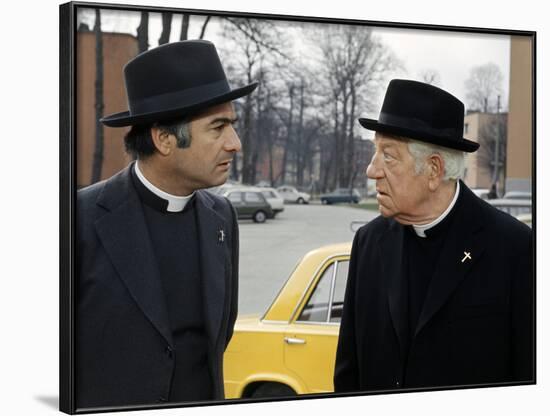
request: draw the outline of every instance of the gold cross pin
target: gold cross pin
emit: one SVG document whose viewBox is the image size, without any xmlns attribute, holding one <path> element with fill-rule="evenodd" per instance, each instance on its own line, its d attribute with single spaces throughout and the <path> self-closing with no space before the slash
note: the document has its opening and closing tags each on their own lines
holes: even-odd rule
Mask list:
<svg viewBox="0 0 550 416">
<path fill-rule="evenodd" d="M 470 255 L 470 252 L 464 252 L 464 256 L 465 255 L 461 262 L 464 263 L 466 259 L 470 259 L 470 260 L 472 259 Z"/>
</svg>

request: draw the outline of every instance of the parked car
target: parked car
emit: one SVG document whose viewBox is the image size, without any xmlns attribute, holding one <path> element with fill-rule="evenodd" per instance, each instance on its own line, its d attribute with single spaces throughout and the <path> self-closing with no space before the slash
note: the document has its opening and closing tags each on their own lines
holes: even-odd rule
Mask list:
<svg viewBox="0 0 550 416">
<path fill-rule="evenodd" d="M 289 203 L 308 204 L 311 197 L 309 193 L 299 192 L 296 188 L 292 186 L 285 185 L 277 188 L 277 192 L 283 197 L 285 203 Z"/>
<path fill-rule="evenodd" d="M 255 186 L 258 187 L 271 187 L 271 183 L 265 180 L 260 180 L 262 181 L 257 182 Z"/>
<path fill-rule="evenodd" d="M 471 189 L 474 194 L 483 199 L 487 200 L 490 192 L 490 190 L 486 188 L 475 188 Z"/>
<path fill-rule="evenodd" d="M 271 206 L 273 213 L 273 217 L 280 212 L 284 211 L 284 200 L 282 196 L 278 193 L 276 189 L 269 187 L 263 187 L 258 190 L 263 194 L 265 198 Z"/>
<path fill-rule="evenodd" d="M 224 361 L 225 393 L 227 398 L 290 396 L 298 394 L 329 392 L 333 391 L 333 378 L 335 357 L 349 263 L 351 243 L 341 243 L 322 247 L 308 252 L 300 261 L 266 312 L 261 316 L 242 316 L 237 319 L 232 339 L 225 352 Z"/>
<path fill-rule="evenodd" d="M 503 197 L 505 199 L 526 199 L 531 200 L 532 198 L 532 193 L 528 191 L 509 191 L 508 193 L 507 191 Z"/>
<path fill-rule="evenodd" d="M 521 214 L 530 214 L 532 211 L 532 204 L 530 199 L 495 199 L 487 200 L 487 202 L 502 211 L 506 212 L 511 215 L 516 217 Z"/>
<path fill-rule="evenodd" d="M 265 222 L 267 218 L 272 218 L 274 213 L 269 203 L 265 198 L 260 190 L 245 188 L 230 188 L 223 193 L 223 196 L 227 197 L 235 208 L 239 219 L 251 219 L 257 223 L 261 223 Z"/>
<path fill-rule="evenodd" d="M 224 195 L 227 191 L 231 189 L 242 188 L 243 186 L 241 183 L 233 181 L 227 180 L 224 184 L 209 188 L 205 189 L 208 191 L 215 194 L 220 195 Z"/>
<path fill-rule="evenodd" d="M 355 188 L 351 190 L 348 188 L 336 188 L 333 192 L 321 195 L 320 198 L 322 204 L 345 203 L 357 203 L 361 200 L 361 196 L 359 192 Z"/>
</svg>

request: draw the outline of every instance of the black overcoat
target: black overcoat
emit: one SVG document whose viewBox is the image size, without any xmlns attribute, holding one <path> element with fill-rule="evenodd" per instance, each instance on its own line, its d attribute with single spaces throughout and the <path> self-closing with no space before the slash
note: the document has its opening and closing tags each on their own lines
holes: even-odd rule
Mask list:
<svg viewBox="0 0 550 416">
<path fill-rule="evenodd" d="M 168 398 L 175 361 L 173 357 L 174 346 L 159 272 L 140 200 L 131 178 L 132 164 L 111 178 L 80 190 L 77 195 L 76 235 L 75 312 L 75 357 L 76 403 L 78 408 L 148 404 L 163 402 Z M 224 351 L 231 337 L 237 313 L 238 267 L 238 231 L 235 211 L 227 200 L 204 191 L 196 191 L 196 198 L 201 276 L 205 322 L 204 326 L 209 342 L 209 366 L 215 399 L 224 399 L 222 359 Z"/>
<path fill-rule="evenodd" d="M 496 209 L 475 195 L 461 182 L 460 193 L 454 214 L 416 328 L 408 333 L 406 274 L 403 268 L 403 251 L 404 227 L 392 219 L 378 217 L 360 229 L 354 239 L 336 359 L 334 382 L 336 392 L 363 391 L 402 388 L 436 387 L 490 383 L 533 381 L 534 375 L 533 242 L 531 229 L 511 216 Z M 406 336 L 413 333 L 409 343 Z"/>
</svg>

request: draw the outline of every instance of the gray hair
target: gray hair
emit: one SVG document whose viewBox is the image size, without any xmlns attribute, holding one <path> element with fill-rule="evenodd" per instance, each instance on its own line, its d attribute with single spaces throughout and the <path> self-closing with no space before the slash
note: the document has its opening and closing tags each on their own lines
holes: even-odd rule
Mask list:
<svg viewBox="0 0 550 416">
<path fill-rule="evenodd" d="M 153 124 L 139 125 L 133 125 L 124 138 L 125 147 L 127 152 L 131 155 L 133 159 L 144 159 L 149 157 L 155 153 L 155 146 L 151 134 L 151 127 L 156 127 L 163 131 L 176 137 L 177 147 L 182 148 L 190 147 L 191 137 L 189 129 L 189 122 L 186 120 L 178 120 L 180 121 L 157 122 Z"/>
<path fill-rule="evenodd" d="M 162 130 L 166 132 L 175 136 L 177 143 L 177 148 L 186 148 L 190 146 L 191 141 L 191 137 L 189 127 L 189 123 L 186 119 L 182 121 L 178 121 L 165 123 L 158 123 L 157 126 Z"/>
<path fill-rule="evenodd" d="M 410 154 L 413 156 L 415 163 L 415 170 L 416 174 L 422 173 L 425 168 L 426 159 L 433 154 L 439 154 L 442 158 L 444 162 L 444 173 L 443 180 L 457 180 L 463 178 L 465 171 L 465 155 L 463 151 L 448 148 L 407 138 L 406 140 Z"/>
</svg>

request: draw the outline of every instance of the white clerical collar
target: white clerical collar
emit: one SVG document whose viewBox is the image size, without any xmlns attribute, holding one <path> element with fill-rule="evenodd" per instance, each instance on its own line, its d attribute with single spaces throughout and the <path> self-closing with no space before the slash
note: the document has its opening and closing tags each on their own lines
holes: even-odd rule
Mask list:
<svg viewBox="0 0 550 416">
<path fill-rule="evenodd" d="M 151 183 L 143 174 L 139 168 L 139 161 L 136 161 L 135 166 L 135 171 L 138 178 L 143 184 L 143 185 L 153 193 L 164 200 L 168 201 L 167 212 L 179 212 L 183 210 L 188 202 L 193 196 L 194 192 L 187 196 L 178 196 L 170 194 L 160 189 Z"/>
<path fill-rule="evenodd" d="M 447 216 L 454 206 L 458 198 L 460 185 L 458 180 L 456 183 L 457 184 L 455 192 L 453 199 L 450 204 L 444 212 L 436 219 L 432 222 L 428 224 L 424 224 L 420 225 L 412 224 L 414 230 L 417 235 L 424 238 L 426 237 L 425 231 L 432 228 L 438 224 Z"/>
</svg>

